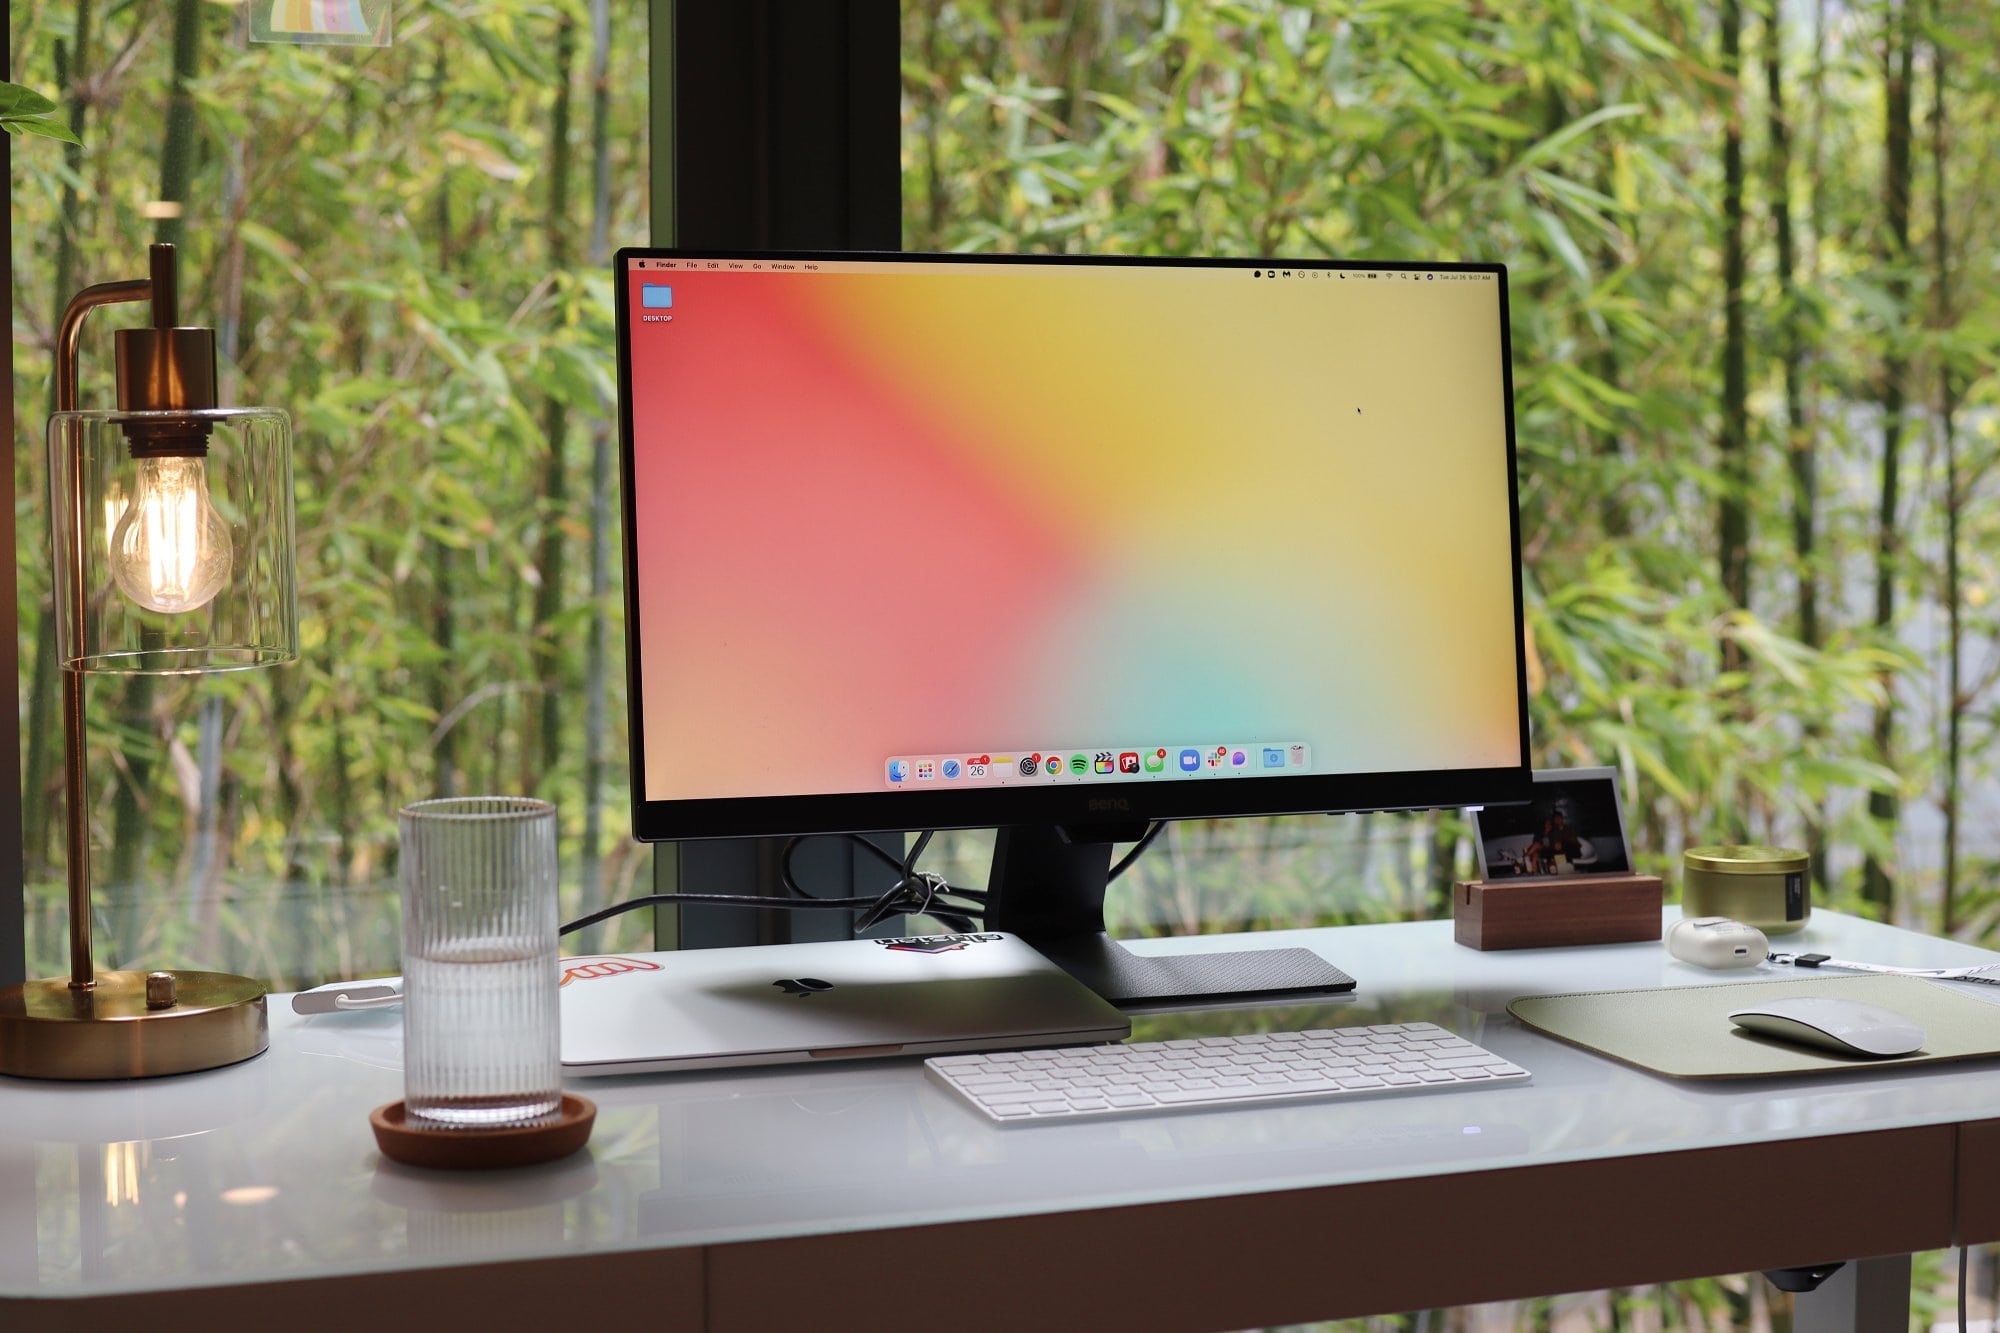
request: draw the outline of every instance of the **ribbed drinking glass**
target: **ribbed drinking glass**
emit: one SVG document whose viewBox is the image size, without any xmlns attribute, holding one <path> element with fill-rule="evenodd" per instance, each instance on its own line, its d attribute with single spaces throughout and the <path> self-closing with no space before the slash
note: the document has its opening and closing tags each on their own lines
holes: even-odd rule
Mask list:
<svg viewBox="0 0 2000 1333">
<path fill-rule="evenodd" d="M 410 1120 L 439 1128 L 474 1128 L 528 1122 L 557 1111 L 560 1103 L 556 809 L 534 799 L 490 796 L 427 800 L 400 811 L 401 890 L 403 907 L 405 1101 Z"/>
</svg>

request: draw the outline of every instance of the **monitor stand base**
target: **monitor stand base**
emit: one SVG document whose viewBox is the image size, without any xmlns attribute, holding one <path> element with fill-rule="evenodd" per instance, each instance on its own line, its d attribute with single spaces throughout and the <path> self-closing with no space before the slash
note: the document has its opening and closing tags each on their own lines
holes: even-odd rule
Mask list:
<svg viewBox="0 0 2000 1333">
<path fill-rule="evenodd" d="M 1356 981 L 1309 950 L 1299 947 L 1158 955 L 1132 953 L 1107 936 L 1103 910 L 1113 841 L 1131 841 L 1143 834 L 1144 824 L 1133 827 L 1105 826 L 1073 831 L 1053 825 L 1017 825 L 999 829 L 984 919 L 986 929 L 1015 933 L 1111 1003 L 1129 1007 L 1249 1000 L 1299 1000 L 1354 991 Z"/>
<path fill-rule="evenodd" d="M 1250 1000 L 1292 1000 L 1352 992 L 1356 981 L 1309 949 L 1298 947 L 1161 955 L 1140 954 L 1130 951 L 1104 933 L 1059 939 L 1029 939 L 1036 949 L 1114 1005 L 1129 1006 Z"/>
</svg>

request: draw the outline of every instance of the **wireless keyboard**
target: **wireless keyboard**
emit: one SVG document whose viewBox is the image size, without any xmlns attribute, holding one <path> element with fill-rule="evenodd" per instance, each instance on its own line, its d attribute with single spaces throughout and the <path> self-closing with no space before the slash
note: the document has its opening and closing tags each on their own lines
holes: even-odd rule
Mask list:
<svg viewBox="0 0 2000 1333">
<path fill-rule="evenodd" d="M 1187 1108 L 1211 1108 L 1521 1084 L 1530 1080 L 1530 1072 L 1430 1022 L 1403 1023 L 1291 1032 L 1258 1033 L 1140 1043 L 938 1056 L 924 1061 L 930 1077 L 1000 1124 L 1132 1115 Z"/>
</svg>

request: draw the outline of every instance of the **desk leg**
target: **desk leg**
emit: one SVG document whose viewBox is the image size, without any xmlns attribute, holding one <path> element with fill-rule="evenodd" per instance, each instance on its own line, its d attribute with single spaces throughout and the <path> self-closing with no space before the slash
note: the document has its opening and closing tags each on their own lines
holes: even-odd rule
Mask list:
<svg viewBox="0 0 2000 1333">
<path fill-rule="evenodd" d="M 1910 1303 L 1911 1255 L 1903 1254 L 1847 1262 L 1816 1289 L 1795 1296 L 1794 1333 L 1879 1333 L 1883 1330 L 1902 1330 L 1908 1326 Z"/>
</svg>

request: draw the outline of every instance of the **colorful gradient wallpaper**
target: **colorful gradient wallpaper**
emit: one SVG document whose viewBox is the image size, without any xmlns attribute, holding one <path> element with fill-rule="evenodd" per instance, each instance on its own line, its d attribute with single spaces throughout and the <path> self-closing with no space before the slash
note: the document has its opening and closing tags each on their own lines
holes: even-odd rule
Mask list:
<svg viewBox="0 0 2000 1333">
<path fill-rule="evenodd" d="M 634 550 L 645 800 L 881 791 L 912 776 L 898 756 L 1007 757 L 1084 751 L 1281 744 L 1316 774 L 1515 766 L 1520 757 L 1500 287 L 1490 274 L 1257 276 L 1245 268 L 836 261 L 782 267 L 680 259 L 629 268 Z M 1184 780 L 1174 762 L 1130 780 Z"/>
</svg>

